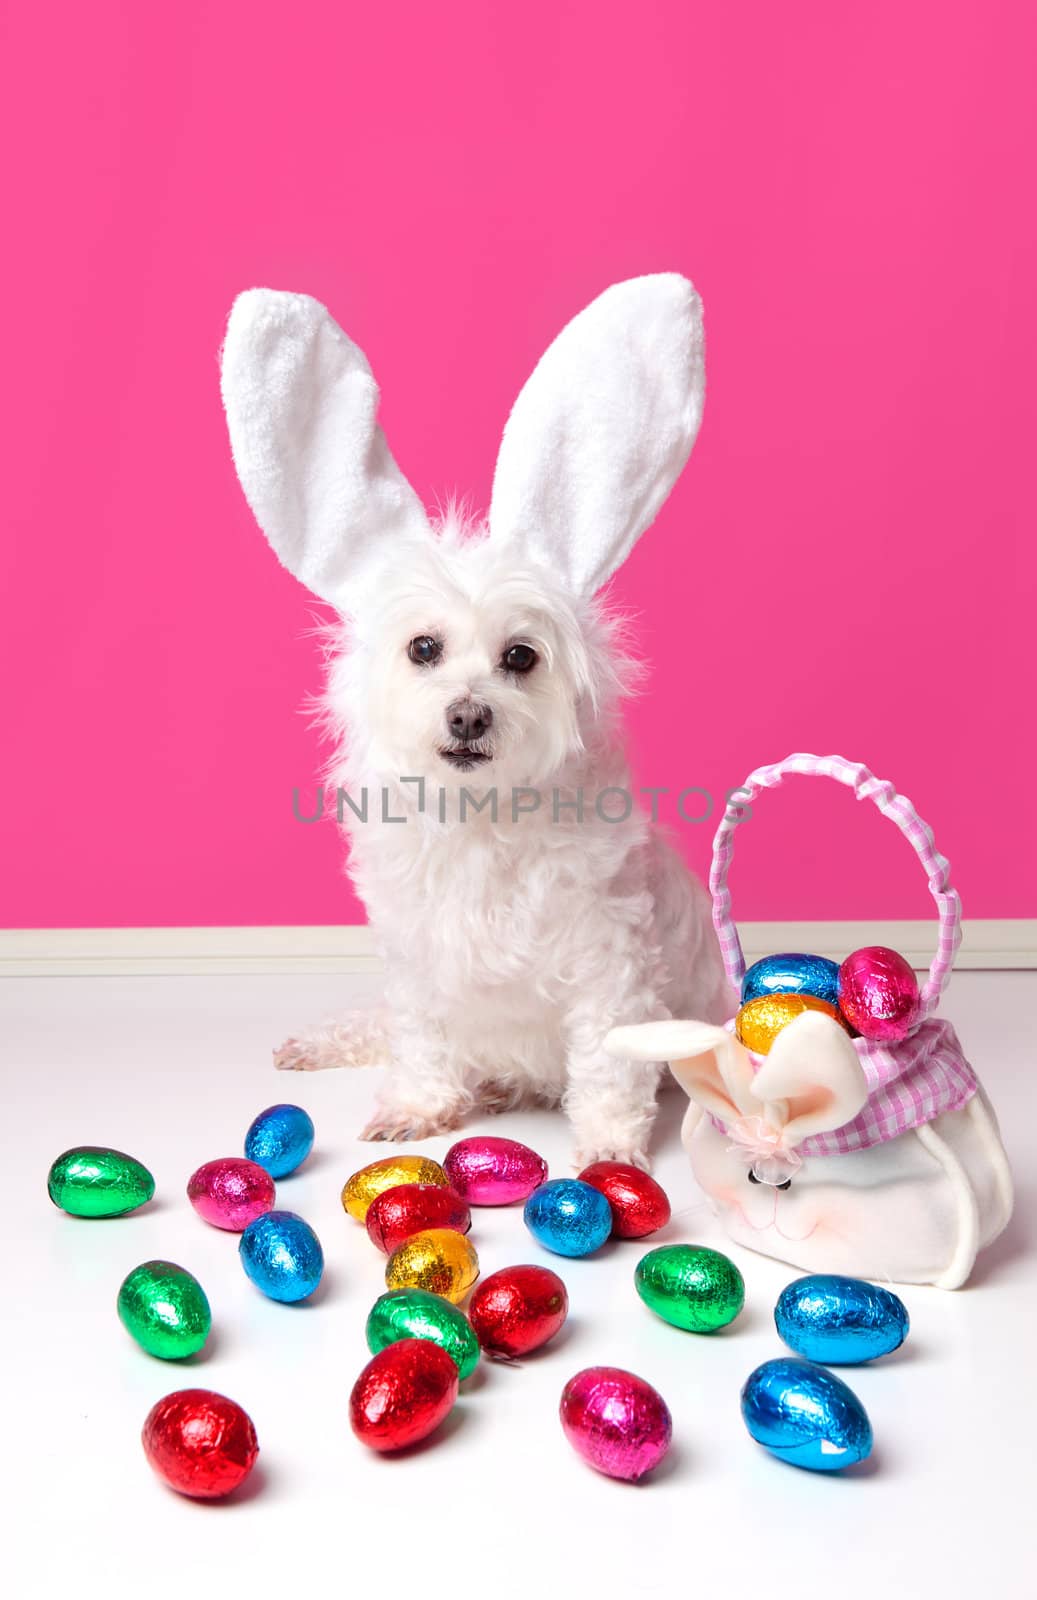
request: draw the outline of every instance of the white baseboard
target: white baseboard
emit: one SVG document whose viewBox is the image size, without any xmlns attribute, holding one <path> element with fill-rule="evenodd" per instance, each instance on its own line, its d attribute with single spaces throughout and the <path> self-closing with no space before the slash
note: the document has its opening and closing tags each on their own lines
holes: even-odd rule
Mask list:
<svg viewBox="0 0 1037 1600">
<path fill-rule="evenodd" d="M 376 972 L 380 964 L 367 926 L 302 926 L 294 927 L 244 927 L 0 930 L 0 976 L 186 975 Z M 929 964 L 935 944 L 935 924 L 929 921 L 831 922 L 750 922 L 739 925 L 747 960 L 782 950 L 806 950 L 840 959 L 850 951 L 868 944 L 884 944 L 899 950 L 919 969 Z M 966 922 L 958 969 L 1037 969 L 1037 919 L 992 919 Z"/>
</svg>

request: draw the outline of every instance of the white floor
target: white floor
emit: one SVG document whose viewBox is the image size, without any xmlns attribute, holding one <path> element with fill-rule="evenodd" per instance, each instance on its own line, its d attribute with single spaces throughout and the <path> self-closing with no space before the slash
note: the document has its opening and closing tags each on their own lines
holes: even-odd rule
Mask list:
<svg viewBox="0 0 1037 1600">
<path fill-rule="evenodd" d="M 770 1318 L 775 1297 L 793 1271 L 733 1249 L 747 1282 L 747 1310 L 725 1335 L 703 1339 L 669 1328 L 646 1311 L 631 1286 L 640 1245 L 617 1242 L 590 1260 L 560 1263 L 531 1241 L 517 1209 L 478 1212 L 473 1235 L 485 1273 L 514 1260 L 550 1260 L 570 1286 L 572 1320 L 555 1343 L 519 1367 L 482 1365 L 436 1440 L 406 1459 L 377 1459 L 355 1442 L 347 1423 L 347 1394 L 366 1357 L 363 1322 L 382 1285 L 383 1259 L 339 1206 L 338 1191 L 349 1172 L 385 1151 L 355 1140 L 374 1089 L 373 1074 L 275 1075 L 269 1049 L 284 1034 L 372 991 L 371 982 L 333 977 L 10 979 L 0 982 L 7 1204 L 4 1298 L 5 1588 L 19 1598 L 75 1593 L 80 1600 L 120 1587 L 150 1600 L 203 1592 L 365 1595 L 376 1581 L 394 1598 L 424 1584 L 492 1597 L 678 1593 L 752 1600 L 1033 1594 L 1032 1509 L 1037 1428 L 1035 1235 L 1037 1132 L 1033 1039 L 1037 973 L 969 973 L 955 977 L 945 1005 L 998 1108 L 1019 1187 L 1017 1216 L 964 1291 L 904 1290 L 913 1323 L 911 1341 L 892 1359 L 846 1375 L 870 1412 L 877 1444 L 871 1465 L 841 1477 L 806 1474 L 776 1462 L 751 1443 L 739 1418 L 738 1389 L 753 1366 L 782 1351 Z M 234 1237 L 205 1227 L 188 1207 L 183 1185 L 201 1161 L 238 1152 L 251 1116 L 279 1098 L 305 1104 L 317 1124 L 317 1149 L 300 1174 L 279 1184 L 279 1203 L 310 1218 L 323 1240 L 329 1271 L 314 1304 L 291 1309 L 263 1300 L 240 1271 Z M 255 1419 L 263 1454 L 249 1490 L 221 1505 L 195 1505 L 165 1490 L 148 1470 L 137 1437 L 146 1411 L 168 1390 L 211 1386 L 239 1400 Z M 658 1386 L 674 1412 L 676 1449 L 656 1475 L 635 1488 L 598 1477 L 572 1453 L 557 1423 L 557 1397 L 571 1373 L 597 1362 L 631 1367 Z M 114 1312 L 116 1289 L 129 1268 L 156 1255 L 180 1261 L 202 1280 L 214 1309 L 214 1334 L 203 1356 L 178 1366 L 149 1359 L 127 1337 Z M 49 1205 L 44 1182 L 51 1159 L 73 1143 L 107 1143 L 136 1154 L 157 1176 L 157 1199 L 139 1214 L 102 1224 L 71 1220 Z M 683 1097 L 664 1102 L 655 1167 L 675 1207 L 665 1238 L 725 1244 L 696 1191 L 676 1136 Z M 568 1172 L 567 1130 L 560 1115 L 534 1112 L 474 1124 L 526 1139 L 547 1156 L 556 1175 Z M 448 1140 L 421 1146 L 438 1157 Z"/>
</svg>

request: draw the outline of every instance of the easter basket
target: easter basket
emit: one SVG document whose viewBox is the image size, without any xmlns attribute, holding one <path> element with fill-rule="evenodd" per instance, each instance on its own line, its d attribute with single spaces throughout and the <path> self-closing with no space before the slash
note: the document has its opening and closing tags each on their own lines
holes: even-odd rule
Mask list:
<svg viewBox="0 0 1037 1600">
<path fill-rule="evenodd" d="M 666 1059 L 691 1099 L 682 1134 L 695 1174 L 734 1240 L 805 1269 L 955 1287 L 966 1281 L 978 1251 L 1000 1233 L 1012 1212 L 1012 1183 L 994 1113 L 949 1021 L 934 1015 L 960 943 L 960 902 L 930 828 L 891 783 L 840 757 L 797 754 L 754 771 L 730 798 L 715 835 L 710 879 L 713 919 L 729 981 L 741 995 L 747 972 L 727 887 L 736 831 L 759 796 L 791 776 L 828 777 L 876 805 L 906 836 L 925 869 L 939 917 L 937 950 L 920 990 L 914 985 L 900 1037 L 867 1037 L 848 1025 L 837 1004 L 782 994 L 790 1015 L 759 1049 L 736 1017 L 721 1028 L 706 1021 L 676 1019 L 613 1030 L 609 1050 L 642 1059 Z M 841 985 L 851 963 L 885 958 L 907 970 L 897 953 L 875 949 L 853 953 L 837 973 Z M 779 962 L 822 965 L 822 958 L 796 955 L 773 959 Z"/>
</svg>

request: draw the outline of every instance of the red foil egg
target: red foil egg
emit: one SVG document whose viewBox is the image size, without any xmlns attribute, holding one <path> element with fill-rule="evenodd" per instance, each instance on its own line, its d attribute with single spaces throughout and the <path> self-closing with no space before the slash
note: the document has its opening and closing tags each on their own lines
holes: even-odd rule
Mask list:
<svg viewBox="0 0 1037 1600">
<path fill-rule="evenodd" d="M 555 1272 L 538 1265 L 518 1265 L 504 1268 L 492 1274 L 475 1288 L 469 1306 L 469 1320 L 483 1350 L 491 1357 L 514 1358 L 527 1354 L 548 1342 L 564 1324 L 568 1311 L 568 1296 L 565 1284 Z"/>
<path fill-rule="evenodd" d="M 592 1163 L 579 1174 L 579 1179 L 603 1193 L 611 1206 L 613 1221 L 612 1237 L 642 1238 L 654 1233 L 666 1225 L 671 1215 L 670 1203 L 664 1190 L 650 1175 L 634 1165 L 610 1160 Z"/>
<path fill-rule="evenodd" d="M 459 1376 L 457 1364 L 446 1350 L 426 1339 L 404 1339 L 381 1350 L 365 1367 L 355 1383 L 350 1398 L 350 1420 L 353 1431 L 363 1444 L 385 1454 L 408 1447 L 430 1435 L 450 1412 L 458 1394 Z"/>
<path fill-rule="evenodd" d="M 484 1206 L 508 1205 L 526 1198 L 547 1179 L 548 1168 L 545 1160 L 529 1147 L 517 1141 L 495 1136 L 475 1136 L 455 1142 L 444 1158 L 443 1167 L 455 1192 L 470 1204 Z"/>
<path fill-rule="evenodd" d="M 177 1390 L 157 1402 L 148 1415 L 142 1431 L 142 1445 L 152 1469 L 172 1489 L 191 1498 L 217 1499 L 230 1493 L 249 1476 L 260 1450 L 253 1422 L 239 1404 L 221 1394 L 204 1389 Z"/>
<path fill-rule="evenodd" d="M 579 1371 L 566 1385 L 561 1399 L 560 1418 L 564 1432 L 576 1451 L 597 1470 L 614 1478 L 635 1481 L 658 1464 L 668 1451 L 672 1436 L 672 1423 L 669 1409 L 659 1393 L 643 1379 L 623 1369 L 598 1366 Z"/>
<path fill-rule="evenodd" d="M 891 948 L 875 946 L 856 950 L 843 961 L 839 974 L 839 1008 L 846 1021 L 865 1039 L 883 1042 L 899 1042 L 905 1038 L 917 1022 L 920 1008 L 920 992 L 916 974 L 904 957 Z"/>
<path fill-rule="evenodd" d="M 272 1209 L 276 1193 L 274 1181 L 266 1171 L 257 1164 L 242 1158 L 227 1157 L 211 1161 L 198 1168 L 188 1181 L 187 1195 L 196 1212 L 206 1221 L 221 1229 L 240 1233 L 256 1218 Z"/>
<path fill-rule="evenodd" d="M 367 1231 L 373 1243 L 387 1255 L 416 1233 L 435 1228 L 443 1228 L 467 1234 L 471 1226 L 471 1213 L 467 1204 L 450 1189 L 430 1184 L 405 1184 L 383 1191 L 370 1205 L 365 1219 Z"/>
</svg>

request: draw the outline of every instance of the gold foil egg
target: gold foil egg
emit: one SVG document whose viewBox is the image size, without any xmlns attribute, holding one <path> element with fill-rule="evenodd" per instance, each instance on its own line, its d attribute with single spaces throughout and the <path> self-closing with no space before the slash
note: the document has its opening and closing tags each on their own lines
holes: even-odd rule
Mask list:
<svg viewBox="0 0 1037 1600">
<path fill-rule="evenodd" d="M 455 1304 L 461 1302 L 479 1276 L 479 1266 L 477 1254 L 465 1235 L 450 1229 L 429 1229 L 411 1236 L 394 1251 L 386 1264 L 385 1281 L 388 1289 L 421 1289 L 441 1296 Z"/>
<path fill-rule="evenodd" d="M 449 1187 L 449 1180 L 442 1166 L 431 1158 L 420 1156 L 393 1156 L 376 1161 L 354 1173 L 347 1181 L 341 1193 L 342 1204 L 347 1213 L 359 1222 L 364 1222 L 370 1205 L 384 1191 L 401 1185 L 428 1184 Z"/>
<path fill-rule="evenodd" d="M 798 1016 L 808 1011 L 815 1011 L 829 1016 L 845 1028 L 845 1022 L 836 1008 L 826 1001 L 807 994 L 778 994 L 760 995 L 742 1005 L 736 1017 L 736 1033 L 739 1040 L 750 1050 L 762 1056 L 768 1053 L 778 1033 Z"/>
</svg>

